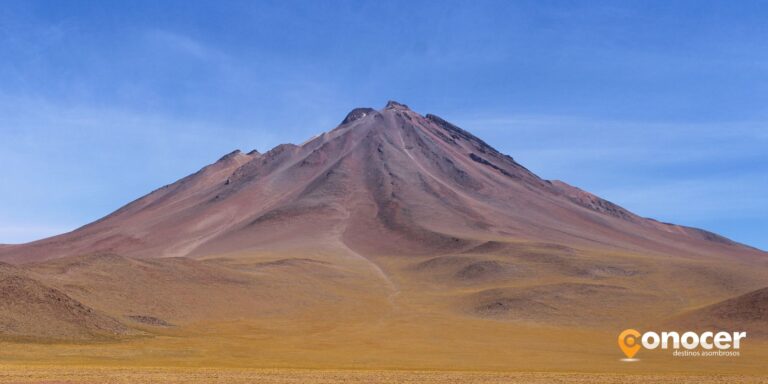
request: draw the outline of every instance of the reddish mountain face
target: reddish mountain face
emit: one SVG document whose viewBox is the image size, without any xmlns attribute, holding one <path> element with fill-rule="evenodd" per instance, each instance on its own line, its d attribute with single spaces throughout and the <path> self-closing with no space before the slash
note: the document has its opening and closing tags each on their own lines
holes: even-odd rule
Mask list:
<svg viewBox="0 0 768 384">
<path fill-rule="evenodd" d="M 435 115 L 421 116 L 398 102 L 389 102 L 384 109 L 357 108 L 349 113 L 339 126 L 300 145 L 282 144 L 265 153 L 234 151 L 194 174 L 159 189 L 90 224 L 69 233 L 30 243 L 0 248 L 0 260 L 17 264 L 92 253 L 109 252 L 132 257 L 205 257 L 253 250 L 340 247 L 364 256 L 440 254 L 476 250 L 502 242 L 526 241 L 593 249 L 714 258 L 735 257 L 749 259 L 764 257 L 764 253 L 705 231 L 642 218 L 613 203 L 559 181 L 544 180 L 473 135 Z"/>
</svg>

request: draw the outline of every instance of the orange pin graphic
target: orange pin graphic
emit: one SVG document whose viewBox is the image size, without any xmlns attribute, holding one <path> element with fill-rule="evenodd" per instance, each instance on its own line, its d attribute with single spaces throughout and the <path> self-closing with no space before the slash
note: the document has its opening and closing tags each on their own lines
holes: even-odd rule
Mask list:
<svg viewBox="0 0 768 384">
<path fill-rule="evenodd" d="M 627 357 L 628 359 L 632 359 L 639 350 L 641 346 L 637 343 L 641 333 L 634 329 L 627 329 L 620 333 L 618 339 L 618 343 L 620 348 Z"/>
</svg>

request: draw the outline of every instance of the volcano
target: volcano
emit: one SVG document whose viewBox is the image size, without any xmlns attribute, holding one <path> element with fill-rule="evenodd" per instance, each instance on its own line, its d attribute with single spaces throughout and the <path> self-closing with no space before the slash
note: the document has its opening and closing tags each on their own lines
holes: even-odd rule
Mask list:
<svg viewBox="0 0 768 384">
<path fill-rule="evenodd" d="M 421 116 L 402 104 L 392 101 L 381 111 L 363 107 L 351 111 L 337 128 L 315 137 L 302 145 L 282 144 L 265 153 L 235 151 L 191 175 L 140 198 L 105 217 L 72 232 L 33 243 L 2 249 L 0 259 L 13 263 L 25 263 L 81 254 L 107 252 L 132 257 L 205 257 L 249 250 L 309 246 L 339 246 L 366 255 L 419 255 L 466 251 L 493 243 L 518 240 L 583 247 L 709 257 L 722 256 L 749 258 L 763 254 L 710 232 L 642 218 L 617 205 L 560 181 L 544 180 L 473 135 L 435 115 Z"/>
<path fill-rule="evenodd" d="M 392 100 L 382 109 L 356 108 L 337 127 L 300 145 L 282 144 L 264 153 L 234 151 L 199 171 L 136 200 L 105 217 L 68 233 L 30 243 L 0 247 L 0 256 L 10 288 L 1 292 L 0 303 L 13 312 L 0 326 L 3 337 L 73 340 L 151 338 L 173 329 L 200 336 L 199 324 L 229 324 L 237 319 L 250 327 L 274 327 L 276 323 L 294 324 L 275 332 L 290 336 L 278 340 L 266 336 L 259 342 L 276 350 L 273 360 L 307 359 L 307 352 L 295 341 L 310 334 L 337 347 L 328 364 L 345 365 L 354 356 L 382 348 L 404 367 L 410 363 L 406 357 L 436 351 L 424 364 L 437 367 L 455 364 L 455 356 L 445 351 L 470 347 L 489 368 L 509 363 L 510 355 L 498 354 L 500 329 L 546 326 L 555 329 L 581 329 L 598 332 L 674 319 L 684 313 L 767 287 L 768 254 L 707 231 L 641 217 L 613 203 L 564 182 L 543 179 L 477 137 L 434 114 L 421 115 Z M 20 291 L 31 289 L 51 302 L 44 307 L 47 318 L 55 311 L 73 312 L 93 320 L 68 322 L 60 331 L 32 332 L 41 328 L 38 318 L 23 315 L 25 302 L 14 301 Z M 444 350 L 419 336 L 426 329 L 439 336 L 452 335 Z M 354 332 L 342 338 L 333 330 L 345 324 Z M 752 319 L 751 326 L 764 328 L 768 319 Z M 40 294 L 48 288 L 57 297 Z"/>
</svg>

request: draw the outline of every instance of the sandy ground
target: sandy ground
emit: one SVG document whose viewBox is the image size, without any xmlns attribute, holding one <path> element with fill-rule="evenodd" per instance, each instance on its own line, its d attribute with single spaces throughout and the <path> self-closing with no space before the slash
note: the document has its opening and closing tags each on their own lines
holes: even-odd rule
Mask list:
<svg viewBox="0 0 768 384">
<path fill-rule="evenodd" d="M 755 376 L 711 375 L 707 376 L 631 375 L 569 373 L 523 373 L 440 371 L 328 370 L 305 370 L 273 369 L 247 370 L 147 368 L 138 370 L 125 368 L 77 368 L 22 366 L 0 366 L 0 382 L 13 383 L 255 383 L 433 383 L 616 383 L 636 383 L 640 382 L 659 383 L 768 383 L 768 378 Z"/>
</svg>

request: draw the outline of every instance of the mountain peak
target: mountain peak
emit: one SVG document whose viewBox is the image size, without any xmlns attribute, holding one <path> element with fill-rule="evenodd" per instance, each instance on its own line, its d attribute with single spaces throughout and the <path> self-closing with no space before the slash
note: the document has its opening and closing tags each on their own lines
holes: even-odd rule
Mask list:
<svg viewBox="0 0 768 384">
<path fill-rule="evenodd" d="M 237 157 L 242 154 L 241 150 L 237 149 L 221 157 L 217 162 L 221 162 L 229 160 Z"/>
<path fill-rule="evenodd" d="M 393 100 L 389 100 L 386 105 L 384 109 L 393 109 L 410 110 L 410 109 L 407 105 Z"/>
<path fill-rule="evenodd" d="M 359 107 L 361 108 L 356 108 L 349 112 L 341 123 L 341 125 L 347 124 L 360 119 L 372 113 L 374 113 L 377 111 L 375 109 L 366 107 Z"/>
</svg>

